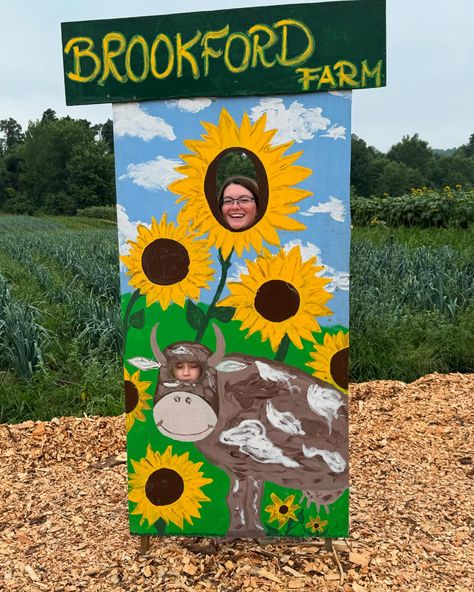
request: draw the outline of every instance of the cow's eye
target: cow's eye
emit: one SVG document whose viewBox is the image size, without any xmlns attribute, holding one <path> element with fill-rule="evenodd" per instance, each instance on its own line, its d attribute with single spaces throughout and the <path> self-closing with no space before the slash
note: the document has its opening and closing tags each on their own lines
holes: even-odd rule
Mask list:
<svg viewBox="0 0 474 592">
<path fill-rule="evenodd" d="M 180 397 L 179 395 L 175 395 L 174 397 L 174 401 L 178 403 L 180 402 Z"/>
<path fill-rule="evenodd" d="M 185 401 L 187 404 L 191 404 L 191 397 L 186 397 Z"/>
</svg>

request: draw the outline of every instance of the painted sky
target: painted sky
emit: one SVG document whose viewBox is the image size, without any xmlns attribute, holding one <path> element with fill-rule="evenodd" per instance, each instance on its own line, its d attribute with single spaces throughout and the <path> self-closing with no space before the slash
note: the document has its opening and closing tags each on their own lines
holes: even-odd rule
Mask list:
<svg viewBox="0 0 474 592">
<path fill-rule="evenodd" d="M 239 127 L 245 112 L 253 124 L 265 114 L 267 130 L 279 129 L 271 141 L 272 146 L 293 142 L 287 153 L 302 152 L 294 165 L 306 167 L 313 173 L 297 186 L 314 194 L 298 203 L 299 211 L 291 216 L 308 228 L 304 231 L 278 231 L 281 244 L 287 251 L 299 244 L 303 260 L 316 256 L 319 265 L 325 267 L 318 275 L 332 279 L 326 288 L 334 295 L 328 305 L 333 312 L 331 316 L 320 321 L 325 325 L 348 325 L 349 254 L 349 178 L 351 92 L 336 92 L 274 97 L 254 97 L 161 101 L 118 105 L 114 107 L 115 150 L 120 251 L 122 255 L 129 253 L 127 241 L 136 239 L 138 222 L 149 226 L 153 216 L 159 221 L 163 213 L 167 213 L 168 221 L 175 221 L 182 204 L 176 204 L 177 196 L 168 190 L 168 184 L 183 176 L 174 169 L 183 163 L 179 155 L 190 152 L 182 142 L 186 140 L 200 140 L 205 132 L 202 121 L 218 125 L 221 110 L 225 108 Z M 240 281 L 240 273 L 248 273 L 245 261 L 257 258 L 252 248 L 240 258 L 234 252 L 230 274 L 231 281 Z M 220 279 L 217 273 L 209 290 L 202 290 L 200 300 L 209 304 Z M 121 283 L 122 291 L 130 291 L 122 264 Z M 216 250 L 212 248 L 215 270 L 219 269 Z M 279 247 L 264 244 L 273 253 L 277 253 Z"/>
<path fill-rule="evenodd" d="M 448 148 L 466 143 L 474 128 L 474 80 L 471 74 L 474 61 L 474 45 L 472 41 L 472 25 L 474 18 L 474 3 L 470 0 L 387 0 L 387 88 L 355 91 L 353 101 L 353 132 L 384 152 L 405 134 L 417 133 L 435 148 Z M 17 2 L 2 0 L 0 27 L 0 119 L 13 117 L 25 127 L 29 120 L 37 120 L 47 108 L 53 108 L 60 116 L 82 117 L 96 123 L 112 117 L 111 105 L 66 107 L 64 95 L 60 22 L 141 16 L 196 11 L 197 6 L 195 0 L 181 0 L 173 4 L 136 0 L 132 2 L 125 0 L 83 0 L 79 2 L 22 0 Z M 201 0 L 199 11 L 276 4 L 289 4 L 288 0 Z"/>
</svg>

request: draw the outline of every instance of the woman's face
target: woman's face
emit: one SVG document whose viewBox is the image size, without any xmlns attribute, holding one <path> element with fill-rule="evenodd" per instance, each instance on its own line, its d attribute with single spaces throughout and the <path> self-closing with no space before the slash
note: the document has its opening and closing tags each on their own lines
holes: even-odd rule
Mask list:
<svg viewBox="0 0 474 592">
<path fill-rule="evenodd" d="M 222 199 L 221 210 L 225 221 L 230 228 L 234 230 L 240 230 L 248 228 L 254 224 L 257 216 L 257 208 L 254 197 L 251 191 L 247 189 L 243 186 L 235 183 L 231 183 L 225 188 Z"/>
</svg>

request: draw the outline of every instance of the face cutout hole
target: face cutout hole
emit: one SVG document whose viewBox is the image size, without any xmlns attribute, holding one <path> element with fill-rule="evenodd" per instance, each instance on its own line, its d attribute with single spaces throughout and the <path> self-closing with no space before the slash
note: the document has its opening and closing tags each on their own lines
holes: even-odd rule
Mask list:
<svg viewBox="0 0 474 592">
<path fill-rule="evenodd" d="M 205 195 L 212 213 L 217 222 L 226 229 L 236 232 L 247 230 L 256 224 L 265 214 L 268 204 L 268 178 L 264 166 L 258 157 L 252 152 L 242 147 L 233 147 L 222 151 L 210 164 L 206 173 L 204 184 Z M 253 196 L 249 203 L 242 203 L 242 198 Z M 221 202 L 225 200 L 231 203 L 225 205 Z"/>
</svg>

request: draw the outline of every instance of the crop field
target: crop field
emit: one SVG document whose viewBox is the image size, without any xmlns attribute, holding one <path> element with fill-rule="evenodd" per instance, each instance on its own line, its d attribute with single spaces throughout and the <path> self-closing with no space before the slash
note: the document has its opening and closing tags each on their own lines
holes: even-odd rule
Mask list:
<svg viewBox="0 0 474 592">
<path fill-rule="evenodd" d="M 49 419 L 55 416 L 91 414 L 114 415 L 123 411 L 121 383 L 122 379 L 120 354 L 122 347 L 116 229 L 110 223 L 78 218 L 36 218 L 4 215 L 0 220 L 0 422 L 12 423 L 29 419 Z M 429 372 L 474 372 L 474 229 L 428 229 L 375 227 L 356 229 L 353 233 L 351 260 L 351 345 L 350 380 L 357 382 L 380 378 L 411 381 Z"/>
</svg>

